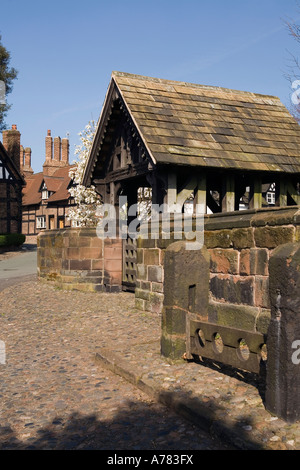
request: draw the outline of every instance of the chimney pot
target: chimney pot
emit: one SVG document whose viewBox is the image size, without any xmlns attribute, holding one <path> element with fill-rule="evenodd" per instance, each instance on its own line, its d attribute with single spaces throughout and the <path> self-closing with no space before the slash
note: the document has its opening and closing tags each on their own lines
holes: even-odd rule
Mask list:
<svg viewBox="0 0 300 470">
<path fill-rule="evenodd" d="M 13 124 L 12 127 L 13 130 L 17 130 L 17 125 L 15 124 Z"/>
<path fill-rule="evenodd" d="M 51 130 L 48 130 L 47 133 L 48 136 L 51 136 Z"/>
</svg>

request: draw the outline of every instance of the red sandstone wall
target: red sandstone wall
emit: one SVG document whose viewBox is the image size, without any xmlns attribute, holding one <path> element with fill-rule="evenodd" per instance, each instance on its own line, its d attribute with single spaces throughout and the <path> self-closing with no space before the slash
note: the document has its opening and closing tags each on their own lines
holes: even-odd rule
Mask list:
<svg viewBox="0 0 300 470">
<path fill-rule="evenodd" d="M 103 240 L 97 237 L 95 228 L 71 228 L 59 230 L 46 230 L 39 234 L 37 239 L 38 253 L 38 274 L 40 279 L 50 280 L 54 281 L 63 288 L 70 289 L 76 289 L 86 291 L 120 291 L 122 287 L 121 283 L 122 277 L 122 240 Z"/>
<path fill-rule="evenodd" d="M 232 326 L 242 321 L 242 328 L 265 332 L 270 318 L 269 283 L 268 263 L 271 253 L 279 245 L 290 242 L 300 241 L 300 210 L 298 206 L 293 207 L 246 211 L 235 213 L 216 214 L 205 217 L 204 243 L 210 253 L 210 301 L 208 314 L 210 321 Z M 163 264 L 165 248 L 175 240 L 148 240 L 138 239 L 136 307 L 145 310 L 161 313 L 163 304 L 163 287 L 164 279 Z"/>
</svg>

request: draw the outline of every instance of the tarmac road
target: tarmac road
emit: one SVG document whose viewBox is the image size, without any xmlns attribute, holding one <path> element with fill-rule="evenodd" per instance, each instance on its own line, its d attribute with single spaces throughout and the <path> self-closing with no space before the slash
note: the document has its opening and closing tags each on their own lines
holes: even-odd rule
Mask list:
<svg viewBox="0 0 300 470">
<path fill-rule="evenodd" d="M 4 289 L 21 281 L 22 280 L 28 280 L 36 278 L 37 270 L 37 251 L 36 246 L 29 245 L 25 245 L 23 249 L 27 251 L 19 251 L 15 253 L 7 253 L 0 258 L 0 292 Z"/>
</svg>

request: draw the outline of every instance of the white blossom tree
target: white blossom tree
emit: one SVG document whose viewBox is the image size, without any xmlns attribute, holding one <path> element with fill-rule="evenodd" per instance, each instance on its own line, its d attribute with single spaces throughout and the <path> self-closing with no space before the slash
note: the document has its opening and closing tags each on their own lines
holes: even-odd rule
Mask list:
<svg viewBox="0 0 300 470">
<path fill-rule="evenodd" d="M 96 226 L 99 221 L 99 209 L 102 204 L 100 196 L 97 194 L 93 185 L 87 187 L 82 184 L 83 175 L 96 129 L 95 121 L 90 121 L 82 132 L 79 133 L 81 143 L 76 147 L 75 154 L 77 157 L 77 161 L 75 161 L 75 167 L 70 170 L 69 175 L 72 179 L 74 184 L 69 190 L 69 191 L 77 206 L 69 211 L 68 218 L 75 225 L 82 227 L 87 227 Z"/>
</svg>

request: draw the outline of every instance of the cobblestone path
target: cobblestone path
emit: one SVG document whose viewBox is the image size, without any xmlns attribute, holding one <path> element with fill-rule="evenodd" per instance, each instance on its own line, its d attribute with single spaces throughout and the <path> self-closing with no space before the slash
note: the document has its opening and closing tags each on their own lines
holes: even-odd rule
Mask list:
<svg viewBox="0 0 300 470">
<path fill-rule="evenodd" d="M 130 294 L 93 294 L 63 291 L 52 286 L 32 280 L 8 287 L 0 293 L 0 339 L 5 345 L 5 363 L 0 364 L 0 449 L 87 449 L 110 450 L 197 450 L 206 449 L 216 450 L 225 448 L 220 443 L 153 400 L 122 378 L 101 367 L 95 360 L 95 354 L 102 348 L 123 342 L 133 344 L 138 336 L 144 335 L 145 339 L 150 341 L 159 334 L 159 321 L 155 315 L 143 313 L 142 332 L 140 324 L 135 328 L 134 319 L 134 297 Z"/>
</svg>

